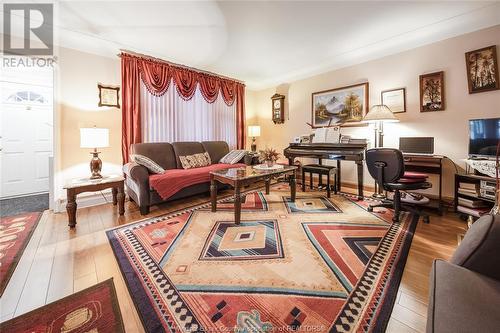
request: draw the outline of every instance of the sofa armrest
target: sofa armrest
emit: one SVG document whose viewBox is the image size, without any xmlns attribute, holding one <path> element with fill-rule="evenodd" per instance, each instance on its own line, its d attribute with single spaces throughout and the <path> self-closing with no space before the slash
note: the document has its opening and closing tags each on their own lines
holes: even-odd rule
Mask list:
<svg viewBox="0 0 500 333">
<path fill-rule="evenodd" d="M 498 254 L 500 250 L 500 216 L 487 214 L 483 216 L 474 223 L 466 233 L 464 238 L 454 253 L 449 262 L 466 268 L 495 279 L 500 280 L 500 265 L 498 265 Z"/>
<path fill-rule="evenodd" d="M 129 162 L 123 166 L 123 171 L 126 175 L 126 179 L 127 191 L 129 195 L 139 206 L 141 210 L 141 213 L 147 211 L 147 207 L 149 207 L 150 201 L 149 173 L 146 167 L 140 165 L 134 162 Z"/>
<path fill-rule="evenodd" d="M 149 183 L 149 173 L 146 167 L 145 167 L 134 162 L 129 162 L 123 166 L 123 171 L 126 175 L 128 177 L 132 178 L 134 181 L 139 182 L 145 182 Z"/>
</svg>

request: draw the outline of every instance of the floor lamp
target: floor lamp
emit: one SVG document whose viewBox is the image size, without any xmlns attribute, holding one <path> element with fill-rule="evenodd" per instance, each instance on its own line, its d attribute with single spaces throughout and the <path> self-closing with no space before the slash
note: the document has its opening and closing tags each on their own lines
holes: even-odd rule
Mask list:
<svg viewBox="0 0 500 333">
<path fill-rule="evenodd" d="M 374 147 L 376 148 L 383 147 L 383 136 L 384 138 L 383 126 L 385 122 L 397 122 L 399 121 L 395 116 L 391 110 L 385 105 L 374 105 L 366 115 L 363 119 L 363 122 L 372 123 L 374 124 L 374 138 L 375 136 Z M 377 182 L 375 182 L 375 192 L 373 195 L 374 198 L 383 199 L 387 196 L 383 193 L 383 189 L 378 186 Z"/>
</svg>

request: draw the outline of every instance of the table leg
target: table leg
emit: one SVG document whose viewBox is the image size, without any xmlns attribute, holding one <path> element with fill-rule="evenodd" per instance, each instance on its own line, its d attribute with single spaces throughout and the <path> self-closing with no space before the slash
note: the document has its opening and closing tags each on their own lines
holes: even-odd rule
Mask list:
<svg viewBox="0 0 500 333">
<path fill-rule="evenodd" d="M 210 192 L 211 194 L 211 210 L 212 212 L 216 212 L 217 206 L 217 187 L 216 180 L 211 176 Z"/>
<path fill-rule="evenodd" d="M 117 197 L 118 189 L 114 187 L 112 189 L 112 195 L 113 205 L 117 205 L 118 201 L 117 202 Z"/>
<path fill-rule="evenodd" d="M 116 190 L 117 194 L 116 195 L 116 200 L 118 204 L 119 215 L 124 215 L 125 209 L 125 202 L 124 183 L 120 184 Z M 115 190 L 115 189 L 116 188 L 112 189 Z M 114 201 L 115 203 L 115 198 Z"/>
<path fill-rule="evenodd" d="M 268 195 L 269 195 L 270 191 L 270 181 L 271 181 L 270 179 L 266 179 L 265 182 L 265 194 Z"/>
<path fill-rule="evenodd" d="M 291 201 L 294 202 L 295 202 L 296 196 L 296 171 L 294 171 L 290 177 L 289 181 L 291 194 Z"/>
<path fill-rule="evenodd" d="M 67 193 L 67 203 L 66 208 L 68 216 L 68 226 L 73 229 L 76 225 L 76 209 L 77 211 L 76 194 L 72 191 L 68 190 Z"/>
<path fill-rule="evenodd" d="M 357 167 L 358 186 L 358 200 L 363 200 L 364 195 L 363 190 L 363 162 L 361 161 L 356 161 Z M 339 173 L 339 177 L 340 179 L 340 175 Z"/>
<path fill-rule="evenodd" d="M 340 192 L 341 192 L 341 162 L 338 158 L 337 161 L 337 173 L 338 171 L 337 178 L 337 185 L 336 183 L 337 191 Z"/>
<path fill-rule="evenodd" d="M 241 185 L 237 184 L 235 186 L 235 198 L 234 202 L 235 206 L 235 224 L 238 225 L 240 224 L 241 218 L 241 195 L 240 186 Z"/>
</svg>

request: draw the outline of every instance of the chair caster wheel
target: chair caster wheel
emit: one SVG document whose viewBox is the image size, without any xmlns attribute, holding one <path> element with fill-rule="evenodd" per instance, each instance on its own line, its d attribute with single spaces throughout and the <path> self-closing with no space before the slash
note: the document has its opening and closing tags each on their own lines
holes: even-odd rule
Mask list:
<svg viewBox="0 0 500 333">
<path fill-rule="evenodd" d="M 426 216 L 422 218 L 424 223 L 429 224 L 430 223 L 430 219 L 429 216 Z"/>
<path fill-rule="evenodd" d="M 373 207 L 369 206 L 368 205 L 367 211 L 369 212 L 373 212 Z"/>
</svg>

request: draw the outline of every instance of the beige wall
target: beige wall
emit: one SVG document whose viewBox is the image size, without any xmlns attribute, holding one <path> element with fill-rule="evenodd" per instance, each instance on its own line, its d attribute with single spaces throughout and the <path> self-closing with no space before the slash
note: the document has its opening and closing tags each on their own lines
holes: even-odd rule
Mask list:
<svg viewBox="0 0 500 333">
<path fill-rule="evenodd" d="M 83 127 L 100 127 L 109 128 L 110 134 L 110 147 L 100 149 L 101 153 L 100 157 L 103 162 L 103 174 L 121 173 L 121 110 L 117 108 L 98 107 L 98 83 L 120 86 L 120 58 L 108 58 L 59 47 L 57 56 L 58 60 L 56 70 L 56 127 L 57 131 L 55 137 L 56 146 L 55 187 L 55 199 L 65 198 L 65 194 L 61 189 L 64 183 L 73 178 L 84 177 L 89 174 L 89 162 L 91 157 L 89 149 L 80 148 L 79 129 Z"/>
<path fill-rule="evenodd" d="M 282 151 L 295 136 L 311 132 L 305 122 L 311 122 L 311 93 L 363 82 L 369 82 L 370 98 L 370 105 L 380 104 L 380 91 L 393 88 L 406 87 L 407 93 L 407 112 L 397 115 L 401 123 L 385 125 L 385 147 L 397 147 L 399 136 L 435 136 L 435 153 L 446 155 L 461 167 L 465 164 L 461 161 L 467 156 L 468 144 L 468 119 L 500 116 L 500 91 L 472 94 L 468 94 L 464 53 L 468 51 L 492 45 L 500 45 L 500 25 L 490 28 L 443 41 L 380 59 L 319 75 L 273 88 L 247 94 L 253 101 L 246 104 L 253 108 L 247 112 L 257 115 L 256 121 L 261 127 L 261 136 L 257 142 L 258 148 L 273 147 Z M 446 110 L 441 112 L 419 113 L 419 75 L 441 70 L 445 72 Z M 271 120 L 271 103 L 270 98 L 276 91 L 286 95 L 286 122 L 281 125 L 274 125 Z M 361 138 L 373 138 L 373 130 L 368 127 L 342 129 L 342 133 Z M 446 195 L 452 196 L 454 167 L 448 162 L 446 168 L 446 179 L 444 189 Z M 356 181 L 354 164 L 345 161 L 342 172 L 343 181 L 352 182 Z M 367 185 L 373 183 L 365 168 L 365 179 Z"/>
</svg>

